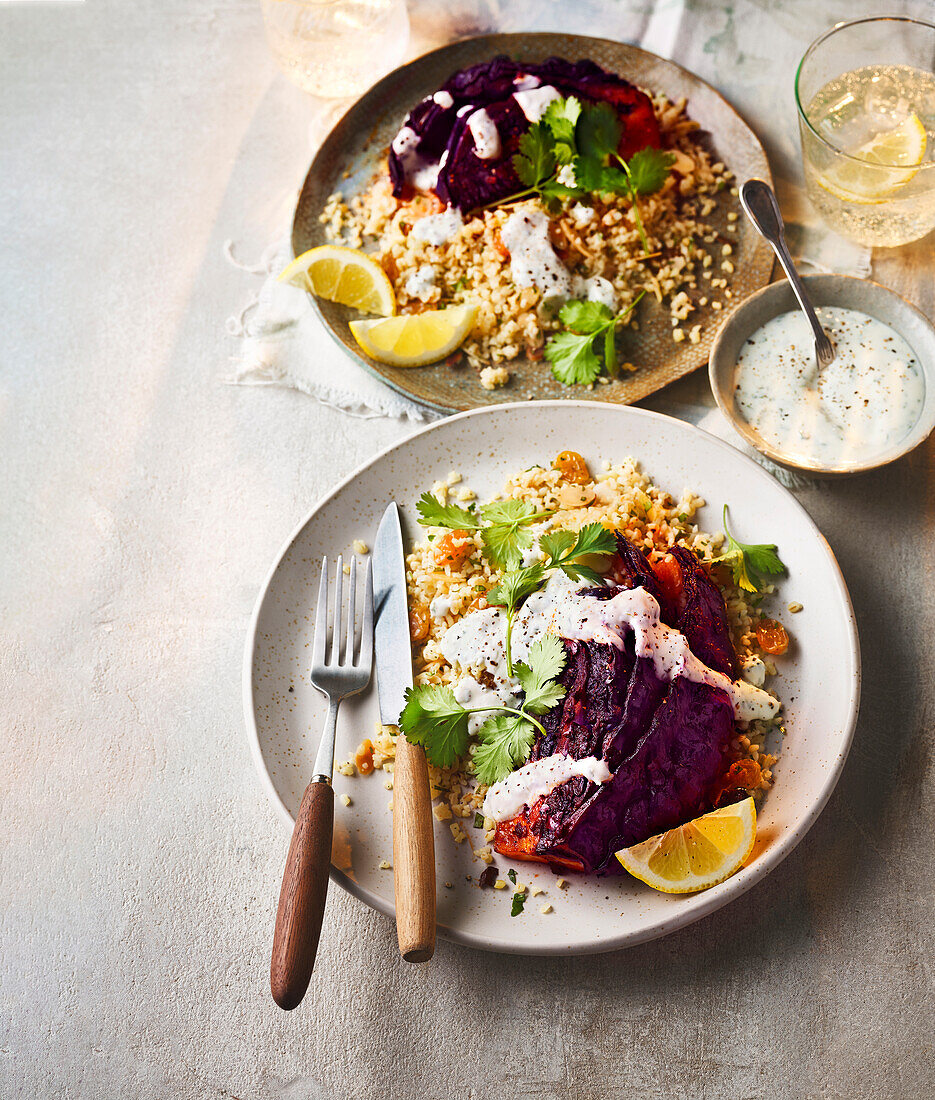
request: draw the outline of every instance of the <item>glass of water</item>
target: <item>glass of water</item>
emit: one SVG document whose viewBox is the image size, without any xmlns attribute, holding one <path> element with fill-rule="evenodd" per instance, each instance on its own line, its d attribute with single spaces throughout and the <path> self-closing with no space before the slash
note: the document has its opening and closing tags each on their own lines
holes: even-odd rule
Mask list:
<svg viewBox="0 0 935 1100">
<path fill-rule="evenodd" d="M 811 200 L 826 223 L 842 234 L 869 246 L 896 246 L 921 238 L 935 228 L 935 25 L 907 17 L 874 17 L 839 24 L 812 43 L 799 65 L 795 83 L 806 186 Z"/>
<path fill-rule="evenodd" d="M 340 98 L 359 94 L 402 61 L 409 41 L 409 21 L 405 0 L 261 0 L 267 38 L 279 66 L 290 79 L 310 94 L 328 98 Z"/>
</svg>

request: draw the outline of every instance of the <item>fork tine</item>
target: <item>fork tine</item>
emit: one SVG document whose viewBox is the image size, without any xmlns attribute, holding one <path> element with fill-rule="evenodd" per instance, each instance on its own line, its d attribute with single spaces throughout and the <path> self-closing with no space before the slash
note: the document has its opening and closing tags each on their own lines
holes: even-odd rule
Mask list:
<svg viewBox="0 0 935 1100">
<path fill-rule="evenodd" d="M 357 560 L 355 555 L 351 560 L 350 568 L 348 602 L 348 616 L 346 645 L 344 655 L 344 664 L 353 666 L 354 658 L 356 623 L 355 614 L 356 586 L 357 582 Z"/>
<path fill-rule="evenodd" d="M 330 665 L 340 664 L 342 635 L 343 598 L 343 558 L 340 554 L 337 559 L 337 569 L 335 585 L 332 636 L 329 660 Z"/>
<path fill-rule="evenodd" d="M 324 663 L 328 628 L 328 560 L 325 556 L 322 561 L 318 598 L 315 615 L 312 661 L 313 665 L 320 665 Z"/>
<path fill-rule="evenodd" d="M 373 619 L 374 615 L 373 602 L 373 584 L 372 561 L 368 561 L 367 566 L 364 600 L 364 609 L 359 660 L 355 666 L 369 670 L 372 665 L 373 631 Z"/>
</svg>

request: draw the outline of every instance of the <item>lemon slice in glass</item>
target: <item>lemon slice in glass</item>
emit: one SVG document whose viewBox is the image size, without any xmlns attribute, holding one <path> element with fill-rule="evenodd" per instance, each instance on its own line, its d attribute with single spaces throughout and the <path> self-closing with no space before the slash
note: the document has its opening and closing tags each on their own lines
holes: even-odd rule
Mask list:
<svg viewBox="0 0 935 1100">
<path fill-rule="evenodd" d="M 753 797 L 704 815 L 684 825 L 617 852 L 616 857 L 628 872 L 654 888 L 667 893 L 688 893 L 705 889 L 723 881 L 737 871 L 751 854 L 756 834 L 756 813 Z"/>
<path fill-rule="evenodd" d="M 895 129 L 877 134 L 873 139 L 851 152 L 850 156 L 841 156 L 822 174 L 818 175 L 818 183 L 826 190 L 845 201 L 867 204 L 884 201 L 913 178 L 921 165 L 926 151 L 927 137 L 925 128 L 916 114 L 912 113 Z"/>
<path fill-rule="evenodd" d="M 471 305 L 458 305 L 444 309 L 372 320 L 351 321 L 350 327 L 357 343 L 368 356 L 383 363 L 399 367 L 415 367 L 435 362 L 449 355 L 461 345 L 475 323 L 478 307 Z"/>
<path fill-rule="evenodd" d="M 280 274 L 279 281 L 288 282 L 317 296 L 335 302 L 351 306 L 367 313 L 389 316 L 396 314 L 396 301 L 392 283 L 379 263 L 365 253 L 345 247 L 327 245 L 312 249 L 300 255 Z"/>
</svg>

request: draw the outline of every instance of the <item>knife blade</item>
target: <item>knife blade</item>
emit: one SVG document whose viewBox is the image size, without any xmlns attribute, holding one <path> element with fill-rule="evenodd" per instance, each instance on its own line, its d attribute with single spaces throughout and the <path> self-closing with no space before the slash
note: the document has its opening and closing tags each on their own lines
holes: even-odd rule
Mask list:
<svg viewBox="0 0 935 1100">
<path fill-rule="evenodd" d="M 410 743 L 398 729 L 393 780 L 393 825 L 394 881 L 398 945 L 403 958 L 411 962 L 425 962 L 435 953 L 436 895 L 433 822 L 426 761 L 422 748 Z M 398 504 L 391 502 L 383 515 L 373 547 L 374 625 L 375 660 L 381 720 L 384 725 L 397 726 L 405 703 L 405 690 L 412 686 L 411 643 L 401 522 Z"/>
<path fill-rule="evenodd" d="M 404 552 L 399 508 L 395 501 L 389 504 L 381 520 L 374 544 L 372 559 L 373 567 L 375 630 L 375 656 L 381 719 L 384 724 L 397 725 L 405 702 L 405 691 L 413 684 Z"/>
</svg>

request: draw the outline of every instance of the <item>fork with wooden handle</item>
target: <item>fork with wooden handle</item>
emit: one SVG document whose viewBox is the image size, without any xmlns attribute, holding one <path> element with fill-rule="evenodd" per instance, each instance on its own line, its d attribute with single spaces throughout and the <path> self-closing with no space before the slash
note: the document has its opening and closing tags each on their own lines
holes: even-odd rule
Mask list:
<svg viewBox="0 0 935 1100">
<path fill-rule="evenodd" d="M 310 679 L 313 686 L 328 697 L 328 712 L 311 781 L 306 788 L 297 817 L 285 867 L 276 920 L 270 975 L 272 996 L 281 1009 L 295 1009 L 306 993 L 316 957 L 329 881 L 334 813 L 333 773 L 336 719 L 340 700 L 365 690 L 371 678 L 373 643 L 373 587 L 371 566 L 367 567 L 360 647 L 355 661 L 357 560 L 351 560 L 346 631 L 342 627 L 343 603 L 343 560 L 339 555 L 334 589 L 333 620 L 328 628 L 328 561 L 323 559 L 316 614 Z"/>
</svg>

